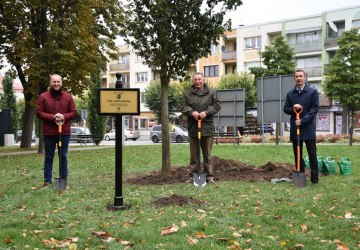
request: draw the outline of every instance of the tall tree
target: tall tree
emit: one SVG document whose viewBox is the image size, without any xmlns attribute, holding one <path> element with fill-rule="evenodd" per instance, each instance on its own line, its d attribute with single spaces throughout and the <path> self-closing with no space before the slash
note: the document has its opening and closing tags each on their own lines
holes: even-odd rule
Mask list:
<svg viewBox="0 0 360 250">
<path fill-rule="evenodd" d="M 11 112 L 11 130 L 14 135 L 17 136 L 17 132 L 19 127 L 19 112 L 18 107 L 16 101 L 16 97 L 14 93 L 13 86 L 13 79 L 14 72 L 6 72 L 2 82 L 3 86 L 4 94 L 2 100 L 2 104 L 0 105 L 0 109 L 9 109 Z"/>
<path fill-rule="evenodd" d="M 114 41 L 119 32 L 118 28 L 123 19 L 120 1 L 114 0 L 35 0 L 31 1 L 13 0 L 0 0 L 0 29 L 2 33 L 0 37 L 0 58 L 5 57 L 10 64 L 16 69 L 19 78 L 24 88 L 25 106 L 23 121 L 23 135 L 20 147 L 31 147 L 31 136 L 35 110 L 35 103 L 38 95 L 47 90 L 50 74 L 57 73 L 63 76 L 63 87 L 73 94 L 80 95 L 89 86 L 91 73 L 96 72 L 105 67 L 106 58 L 105 54 L 116 49 Z M 41 142 L 39 148 L 43 147 Z"/>
<path fill-rule="evenodd" d="M 256 102 L 256 87 L 254 81 L 254 77 L 251 73 L 243 72 L 239 74 L 229 74 L 225 76 L 222 77 L 218 85 L 217 86 L 218 89 L 238 89 L 242 88 L 245 89 L 245 107 L 254 107 L 254 106 Z"/>
<path fill-rule="evenodd" d="M 133 47 L 137 54 L 143 57 L 151 69 L 160 72 L 161 90 L 161 102 L 162 112 L 161 117 L 163 141 L 162 142 L 162 173 L 165 175 L 169 174 L 171 169 L 170 154 L 169 126 L 164 126 L 169 120 L 168 92 L 170 79 L 175 79 L 179 76 L 183 76 L 188 69 L 190 65 L 195 63 L 198 58 L 206 56 L 210 53 L 210 47 L 212 42 L 216 42 L 225 31 L 231 29 L 231 21 L 224 22 L 224 17 L 227 10 L 233 10 L 242 4 L 242 0 L 184 0 L 180 1 L 174 0 L 129 0 L 129 7 L 124 24 L 125 29 L 124 36 L 127 42 Z"/>
<path fill-rule="evenodd" d="M 103 138 L 105 133 L 105 129 L 107 118 L 106 116 L 99 116 L 97 108 L 99 99 L 98 101 L 97 89 L 101 87 L 101 83 L 100 72 L 97 73 L 99 74 L 92 74 L 91 79 L 92 83 L 91 84 L 90 91 L 88 97 L 88 117 L 87 119 L 89 123 L 89 128 L 92 134 L 99 138 Z M 98 145 L 100 141 L 95 140 L 96 145 Z"/>
<path fill-rule="evenodd" d="M 360 109 L 360 35 L 359 28 L 352 28 L 351 30 L 344 32 L 342 37 L 338 38 L 337 41 L 339 48 L 336 52 L 334 57 L 329 66 L 325 71 L 325 75 L 324 90 L 325 94 L 334 100 L 339 101 L 350 114 L 350 137 L 349 144 L 352 145 L 354 118 L 355 111 Z"/>
</svg>

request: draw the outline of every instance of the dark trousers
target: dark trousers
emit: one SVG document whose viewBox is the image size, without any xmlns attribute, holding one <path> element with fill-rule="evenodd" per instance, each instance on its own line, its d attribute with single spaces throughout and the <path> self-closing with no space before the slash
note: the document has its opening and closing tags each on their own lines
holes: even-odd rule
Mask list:
<svg viewBox="0 0 360 250">
<path fill-rule="evenodd" d="M 303 142 L 305 142 L 306 147 L 309 157 L 310 166 L 311 172 L 311 182 L 314 183 L 318 183 L 319 179 L 318 178 L 318 166 L 317 155 L 316 150 L 317 152 L 316 145 L 316 141 L 314 140 L 308 140 L 302 141 L 301 139 L 300 144 L 300 172 L 305 172 L 305 163 L 303 157 Z M 297 142 L 295 139 L 293 142 L 292 140 L 295 160 L 295 166 L 297 166 Z"/>
<path fill-rule="evenodd" d="M 44 136 L 45 153 L 44 168 L 44 181 L 48 182 L 52 182 L 53 158 L 54 160 L 55 150 L 57 145 L 58 147 L 58 154 L 59 158 L 61 157 L 61 165 L 59 168 L 59 174 L 61 178 L 66 179 L 68 175 L 68 164 L 67 157 L 68 147 L 70 140 L 70 136 L 68 135 L 62 135 L 61 137 L 62 144 L 60 149 L 58 143 L 60 139 L 60 137 L 57 135 L 53 136 Z M 60 154 L 61 151 L 61 155 Z"/>
<path fill-rule="evenodd" d="M 211 136 L 202 136 L 200 142 L 201 150 L 203 157 L 203 162 L 204 170 L 203 172 L 208 176 L 213 176 L 213 169 L 211 161 L 211 154 L 213 142 L 213 137 Z M 202 159 L 198 159 L 199 145 L 199 141 L 197 137 L 191 137 L 189 138 L 190 144 L 190 158 L 191 174 L 194 172 L 198 172 L 198 161 Z"/>
</svg>

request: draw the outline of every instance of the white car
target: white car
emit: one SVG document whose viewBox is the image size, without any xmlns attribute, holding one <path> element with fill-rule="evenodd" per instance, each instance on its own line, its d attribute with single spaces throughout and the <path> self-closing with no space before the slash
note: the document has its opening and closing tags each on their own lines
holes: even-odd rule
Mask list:
<svg viewBox="0 0 360 250">
<path fill-rule="evenodd" d="M 133 140 L 134 141 L 141 137 L 139 131 L 131 129 L 125 128 L 124 131 L 124 137 L 125 141 L 129 139 Z M 104 135 L 104 138 L 106 141 L 115 140 L 115 129 L 112 130 L 112 131 Z"/>
</svg>

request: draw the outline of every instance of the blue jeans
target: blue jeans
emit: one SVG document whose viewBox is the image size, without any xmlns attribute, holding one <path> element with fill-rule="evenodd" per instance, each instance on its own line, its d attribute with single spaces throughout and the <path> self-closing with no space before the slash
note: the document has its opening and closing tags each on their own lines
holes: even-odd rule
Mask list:
<svg viewBox="0 0 360 250">
<path fill-rule="evenodd" d="M 45 153 L 44 170 L 44 181 L 52 183 L 52 174 L 53 162 L 55 151 L 56 146 L 60 140 L 60 136 L 56 135 L 52 136 L 44 136 Z M 66 179 L 68 175 L 68 164 L 67 157 L 68 147 L 70 140 L 70 136 L 68 135 L 62 135 L 61 138 L 61 146 L 60 148 L 58 144 L 58 154 L 60 162 L 61 163 L 59 167 L 59 173 L 61 178 Z M 61 157 L 60 155 L 61 152 Z"/>
</svg>

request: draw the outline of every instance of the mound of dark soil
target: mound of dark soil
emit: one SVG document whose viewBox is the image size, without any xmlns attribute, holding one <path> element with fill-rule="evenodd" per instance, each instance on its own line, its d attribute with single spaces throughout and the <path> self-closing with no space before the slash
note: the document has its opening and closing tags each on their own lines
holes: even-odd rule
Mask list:
<svg viewBox="0 0 360 250">
<path fill-rule="evenodd" d="M 173 205 L 182 206 L 190 204 L 198 204 L 196 205 L 206 204 L 207 202 L 201 200 L 193 199 L 192 197 L 188 198 L 183 196 L 179 196 L 179 195 L 174 194 L 168 197 L 163 197 L 156 199 L 153 203 L 158 207 Z"/>
<path fill-rule="evenodd" d="M 214 177 L 216 181 L 237 180 L 253 182 L 260 181 L 271 181 L 271 179 L 277 178 L 292 177 L 292 172 L 295 168 L 294 165 L 289 164 L 268 162 L 266 165 L 258 167 L 253 166 L 232 160 L 227 160 L 216 157 L 213 157 L 213 167 Z M 165 177 L 162 176 L 161 171 L 154 171 L 142 176 L 138 176 L 127 179 L 125 182 L 138 185 L 156 185 L 181 183 L 189 181 L 190 166 L 182 166 L 180 167 L 173 167 L 169 176 Z"/>
</svg>

